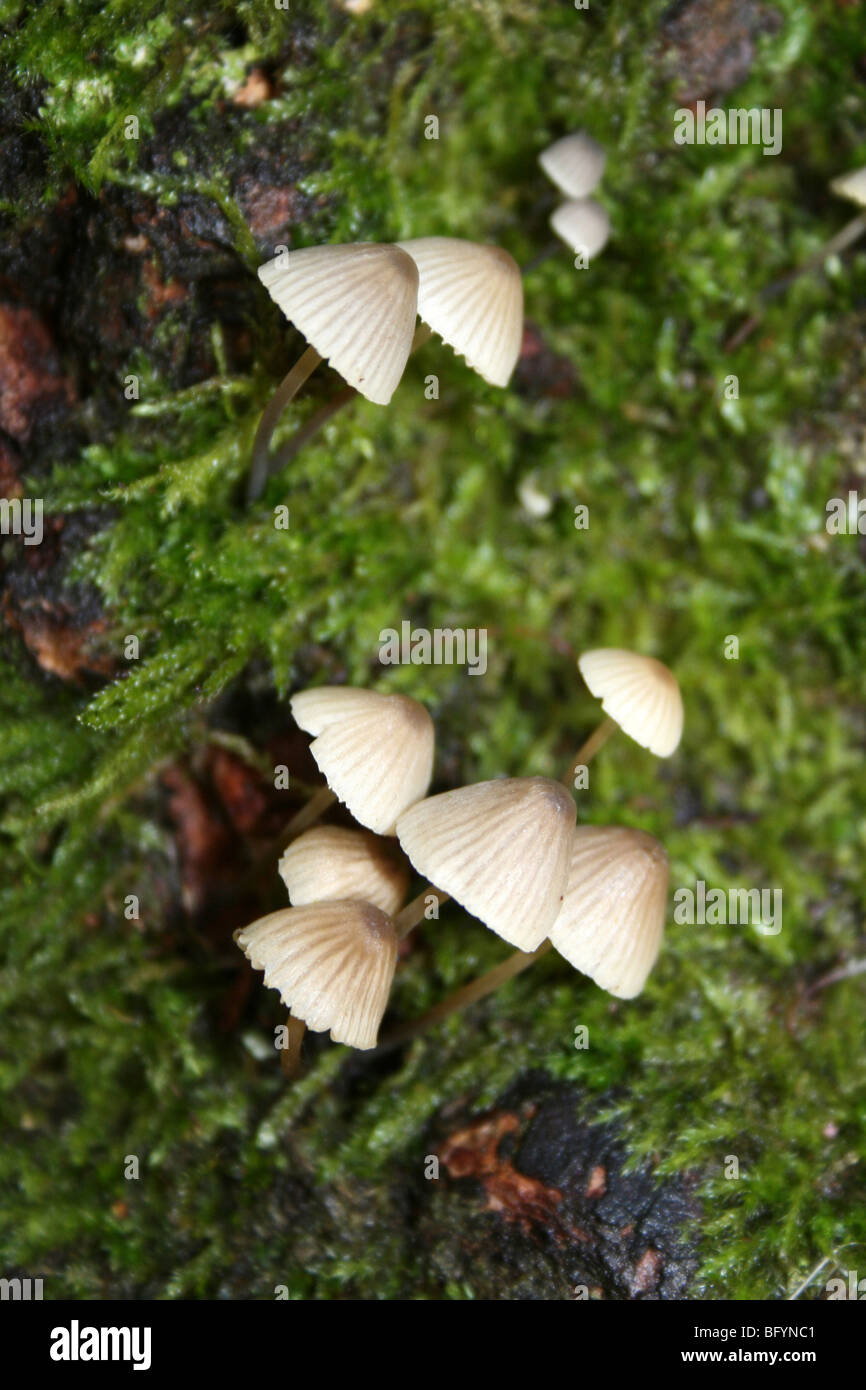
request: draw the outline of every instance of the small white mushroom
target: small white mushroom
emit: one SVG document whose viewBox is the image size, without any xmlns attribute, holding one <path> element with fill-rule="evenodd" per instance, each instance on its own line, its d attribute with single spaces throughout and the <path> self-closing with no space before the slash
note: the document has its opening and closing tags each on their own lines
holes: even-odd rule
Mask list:
<svg viewBox="0 0 866 1390">
<path fill-rule="evenodd" d="M 397 243 L 415 261 L 419 272 L 418 311 L 420 318 L 490 384 L 506 387 L 520 354 L 523 328 L 523 293 L 520 269 L 509 253 L 499 247 L 443 237 L 429 237 Z"/>
<path fill-rule="evenodd" d="M 546 174 L 568 198 L 581 199 L 592 193 L 600 181 L 605 167 L 606 155 L 601 145 L 585 132 L 577 132 L 558 139 L 539 156 L 539 163 Z"/>
<path fill-rule="evenodd" d="M 467 786 L 423 800 L 399 817 L 396 834 L 415 868 L 511 944 L 523 951 L 534 951 L 546 937 L 559 911 L 567 878 L 571 831 L 576 821 L 575 802 L 561 784 L 542 777 L 500 779 Z"/>
<path fill-rule="evenodd" d="M 608 827 L 576 827 L 573 832 L 569 876 L 563 905 L 549 935 L 553 946 L 578 970 L 592 978 L 600 987 L 619 998 L 628 999 L 640 993 L 657 958 L 664 930 L 669 874 L 667 855 L 659 842 L 644 832 L 630 828 Z"/>
<path fill-rule="evenodd" d="M 401 378 L 412 343 L 417 309 L 418 273 L 412 258 L 395 246 L 370 243 L 322 245 L 282 253 L 259 268 L 258 276 L 287 318 L 293 322 L 322 359 L 326 359 L 345 380 L 369 400 L 378 404 L 388 404 Z"/>
<path fill-rule="evenodd" d="M 683 726 L 683 703 L 678 683 L 670 670 L 656 659 L 621 649 L 604 648 L 585 652 L 578 658 L 578 667 L 591 693 L 602 701 L 602 709 L 633 740 L 659 757 L 672 755 L 680 742 Z"/>
<path fill-rule="evenodd" d="M 557 236 L 576 253 L 584 253 L 590 260 L 603 249 L 610 235 L 610 220 L 606 209 L 592 198 L 565 202 L 555 209 L 550 219 L 550 225 Z"/>
<path fill-rule="evenodd" d="M 829 186 L 833 192 L 839 196 L 847 199 L 862 207 L 866 207 L 866 166 L 836 177 Z"/>
<path fill-rule="evenodd" d="M 314 904 L 273 912 L 236 933 L 235 939 L 255 969 L 263 969 L 265 985 L 278 990 L 285 1005 L 314 1032 L 330 1031 L 331 1039 L 365 1051 L 376 1045 L 379 1026 L 387 1005 L 397 958 L 397 935 L 391 918 L 367 902 L 349 900 Z"/>
<path fill-rule="evenodd" d="M 353 898 L 367 902 L 389 915 L 395 914 L 404 901 L 409 881 L 408 869 L 393 845 L 370 832 L 335 826 L 320 826 L 305 832 L 284 851 L 278 867 L 292 904 L 297 907 L 315 902 Z"/>
<path fill-rule="evenodd" d="M 379 834 L 393 835 L 399 815 L 426 794 L 432 775 L 435 735 L 432 721 L 424 706 L 408 697 L 345 687 L 318 687 L 297 694 L 291 698 L 291 709 L 300 727 L 315 735 L 310 751 L 332 791 L 362 825 Z"/>
</svg>

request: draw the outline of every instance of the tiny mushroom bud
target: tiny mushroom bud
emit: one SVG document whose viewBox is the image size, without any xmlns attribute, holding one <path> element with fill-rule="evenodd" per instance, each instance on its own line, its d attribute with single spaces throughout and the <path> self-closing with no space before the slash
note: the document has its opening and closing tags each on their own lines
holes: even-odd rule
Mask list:
<svg viewBox="0 0 866 1390">
<path fill-rule="evenodd" d="M 602 700 L 602 709 L 633 740 L 659 757 L 666 757 L 673 753 L 679 744 L 683 727 L 683 705 L 679 686 L 671 671 L 658 660 L 622 649 L 604 648 L 583 653 L 578 660 L 578 667 L 591 693 Z"/>
<path fill-rule="evenodd" d="M 419 270 L 418 312 L 421 319 L 487 381 L 496 386 L 506 387 L 519 357 L 523 330 L 523 291 L 520 269 L 509 253 L 498 247 L 444 237 L 429 237 L 397 243 L 413 259 Z"/>
<path fill-rule="evenodd" d="M 271 260 L 258 269 L 259 277 L 276 303 L 315 349 L 348 383 L 373 403 L 387 405 L 401 378 L 412 343 L 417 309 L 418 273 L 412 258 L 395 246 L 370 243 L 324 245 L 299 249 Z"/>
<path fill-rule="evenodd" d="M 389 915 L 397 912 L 404 900 L 409 880 L 408 867 L 397 856 L 393 842 L 385 841 L 370 832 L 334 826 L 320 826 L 305 832 L 284 851 L 278 867 L 292 904 L 296 907 L 319 901 L 343 900 L 351 897 L 369 903 Z"/>
<path fill-rule="evenodd" d="M 606 159 L 605 151 L 593 138 L 584 132 L 578 132 L 558 139 L 539 156 L 539 163 L 547 175 L 568 198 L 581 199 L 593 192 L 602 177 Z"/>
<path fill-rule="evenodd" d="M 593 198 L 566 202 L 556 208 L 550 219 L 550 225 L 558 237 L 575 252 L 584 252 L 590 259 L 602 250 L 610 236 L 610 220 L 606 209 Z"/>
<path fill-rule="evenodd" d="M 639 830 L 614 827 L 577 827 L 573 832 L 570 869 L 564 904 L 549 934 L 552 944 L 576 969 L 591 977 L 602 989 L 624 1000 L 639 994 L 658 955 L 665 922 L 669 872 L 667 855 L 658 840 Z"/>
<path fill-rule="evenodd" d="M 391 988 L 397 957 L 397 935 L 391 919 L 377 908 L 360 900 L 315 903 L 271 913 L 236 933 L 235 939 L 255 969 L 263 969 L 265 985 L 278 990 L 285 1005 L 314 1032 L 330 1031 L 331 1039 L 365 1051 L 374 1047 Z"/>
<path fill-rule="evenodd" d="M 432 774 L 435 735 L 432 720 L 423 706 L 411 698 L 346 687 L 318 687 L 294 695 L 290 703 L 299 726 L 315 736 L 310 751 L 333 792 L 361 824 L 380 834 L 394 834 L 397 817 L 415 802 L 425 796 Z"/>
<path fill-rule="evenodd" d="M 558 913 L 565 889 L 576 810 L 574 801 L 561 785 L 543 776 L 494 780 L 453 790 L 419 802 L 399 818 L 396 834 L 415 868 L 511 944 L 523 951 L 534 951 L 546 937 Z"/>
<path fill-rule="evenodd" d="M 833 192 L 861 206 L 866 207 L 866 166 L 839 176 L 831 182 L 830 187 Z"/>
</svg>

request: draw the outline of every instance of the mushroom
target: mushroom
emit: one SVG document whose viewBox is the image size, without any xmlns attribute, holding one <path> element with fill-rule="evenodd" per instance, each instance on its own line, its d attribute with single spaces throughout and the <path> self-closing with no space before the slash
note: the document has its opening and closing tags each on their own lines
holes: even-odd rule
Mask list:
<svg viewBox="0 0 866 1390">
<path fill-rule="evenodd" d="M 420 801 L 397 819 L 397 836 L 414 867 L 520 951 L 534 951 L 547 935 L 559 911 L 567 879 L 570 837 L 576 818 L 575 802 L 560 784 L 545 777 L 504 778 L 463 787 Z"/>
<path fill-rule="evenodd" d="M 371 904 L 355 900 L 316 903 L 271 913 L 236 933 L 235 939 L 255 969 L 263 969 L 265 985 L 277 990 L 294 1017 L 303 1020 L 312 1031 L 330 1031 L 331 1039 L 365 1051 L 376 1045 L 378 1029 L 387 1004 L 396 964 L 397 935 L 390 917 Z"/>
<path fill-rule="evenodd" d="M 431 237 L 398 242 L 398 246 L 412 257 L 419 271 L 418 312 L 422 320 L 490 384 L 506 387 L 520 354 L 523 326 L 523 291 L 520 269 L 509 253 L 499 247 L 444 237 Z"/>
<path fill-rule="evenodd" d="M 837 177 L 831 182 L 830 187 L 833 192 L 839 196 L 847 199 L 862 207 L 866 207 L 866 167 L 862 167 Z"/>
<path fill-rule="evenodd" d="M 323 358 L 354 388 L 375 404 L 388 404 L 403 372 L 413 340 L 418 298 L 418 272 L 412 258 L 397 246 L 366 243 L 343 245 L 322 245 L 282 253 L 259 268 L 258 276 L 282 311 L 307 339 L 310 345 L 285 378 L 264 411 L 254 440 L 248 498 L 259 496 L 267 476 L 269 444 L 276 422 L 287 403 L 294 397 Z"/>
<path fill-rule="evenodd" d="M 602 700 L 602 708 L 610 718 L 592 738 L 599 739 L 604 728 L 605 739 L 616 724 L 637 743 L 660 757 L 670 756 L 679 744 L 683 727 L 683 705 L 679 686 L 671 671 L 656 659 L 622 649 L 602 648 L 583 653 L 578 660 L 578 667 L 591 693 Z M 573 769 L 583 761 L 589 742 L 577 756 Z"/>
<path fill-rule="evenodd" d="M 577 254 L 583 253 L 589 260 L 599 253 L 607 242 L 610 232 L 610 220 L 606 209 L 594 199 L 569 200 L 555 209 L 550 219 L 550 225 L 557 236 Z"/>
<path fill-rule="evenodd" d="M 560 138 L 545 150 L 539 157 L 539 163 L 546 174 L 569 199 L 582 199 L 594 191 L 601 179 L 606 161 L 605 151 L 590 135 L 581 131 Z"/>
<path fill-rule="evenodd" d="M 310 751 L 333 792 L 361 824 L 379 834 L 394 835 L 396 822 L 402 812 L 426 795 L 432 774 L 435 735 L 432 720 L 423 706 L 411 698 L 346 687 L 318 687 L 297 694 L 291 698 L 291 708 L 299 727 L 315 736 Z"/>
<path fill-rule="evenodd" d="M 279 862 L 278 871 L 288 891 L 291 903 L 297 907 L 315 902 L 357 898 L 392 916 L 404 901 L 409 879 L 408 868 L 399 862 L 390 843 L 369 832 L 334 826 L 321 826 L 305 832 L 285 850 Z"/>
<path fill-rule="evenodd" d="M 618 827 L 577 827 L 573 830 L 569 875 L 564 901 L 549 936 L 553 945 L 576 969 L 589 976 L 604 990 L 626 1000 L 639 994 L 657 957 L 663 935 L 669 878 L 668 857 L 660 842 L 641 830 Z"/>
</svg>

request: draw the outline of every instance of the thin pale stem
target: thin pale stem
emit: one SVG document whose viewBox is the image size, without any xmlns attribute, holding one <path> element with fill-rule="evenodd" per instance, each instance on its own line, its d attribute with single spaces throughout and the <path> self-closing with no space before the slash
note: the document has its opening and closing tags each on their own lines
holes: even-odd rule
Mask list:
<svg viewBox="0 0 866 1390">
<path fill-rule="evenodd" d="M 550 941 L 545 941 L 536 951 L 529 953 L 517 951 L 491 970 L 454 992 L 418 1018 L 397 1027 L 381 1043 L 375 1055 L 388 1051 L 414 1038 L 452 1014 L 469 1007 L 496 990 L 507 981 L 527 969 L 551 949 Z"/>
<path fill-rule="evenodd" d="M 355 399 L 359 393 L 352 387 L 346 387 L 311 416 L 273 457 L 266 460 L 266 472 L 259 490 L 259 496 L 267 478 L 281 471 L 295 456 L 306 443 L 312 438 L 341 410 Z M 414 354 L 431 336 L 432 330 L 425 324 L 419 322 L 414 335 L 410 355 Z"/>
<path fill-rule="evenodd" d="M 575 773 L 578 767 L 587 765 L 594 755 L 607 741 L 616 730 L 618 726 L 612 718 L 606 718 L 594 731 L 579 749 L 572 761 L 567 775 L 562 779 L 563 783 L 569 790 L 573 790 Z"/>
<path fill-rule="evenodd" d="M 287 1046 L 281 1050 L 280 1061 L 281 1068 L 286 1078 L 291 1079 L 297 1076 L 301 1069 L 301 1049 L 306 1030 L 306 1024 L 289 1013 L 287 1017 L 286 1025 L 288 1033 Z"/>
<path fill-rule="evenodd" d="M 298 837 L 301 833 L 318 820 L 337 799 L 335 793 L 326 785 L 317 790 L 304 806 L 295 815 L 284 828 L 279 838 L 282 848 Z"/>
<path fill-rule="evenodd" d="M 395 916 L 394 923 L 400 939 L 408 935 L 427 915 L 427 910 L 430 897 L 435 898 L 439 906 L 448 901 L 451 896 L 429 884 L 419 895 L 408 904 Z"/>
<path fill-rule="evenodd" d="M 758 302 L 761 306 L 781 295 L 787 288 L 802 276 L 822 267 L 830 256 L 840 254 L 846 250 L 866 232 L 866 211 L 853 218 L 834 236 L 800 266 L 770 283 L 760 293 Z M 724 351 L 735 351 L 750 335 L 761 320 L 762 311 L 760 307 L 750 315 L 724 345 Z"/>
<path fill-rule="evenodd" d="M 280 384 L 263 412 L 253 443 L 247 493 L 247 501 L 253 501 L 261 495 L 269 474 L 269 448 L 274 429 L 283 410 L 299 391 L 322 359 L 313 347 L 308 347 Z"/>
</svg>

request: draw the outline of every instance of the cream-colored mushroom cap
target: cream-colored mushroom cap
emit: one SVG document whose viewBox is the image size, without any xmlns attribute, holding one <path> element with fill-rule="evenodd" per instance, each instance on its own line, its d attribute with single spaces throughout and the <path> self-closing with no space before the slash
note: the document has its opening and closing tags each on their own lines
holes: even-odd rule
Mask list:
<svg viewBox="0 0 866 1390">
<path fill-rule="evenodd" d="M 570 849 L 570 835 L 576 821 L 575 801 L 561 785 L 542 776 L 488 781 L 441 794 L 418 803 L 398 819 L 397 832 L 401 845 L 417 870 L 511 944 L 526 952 L 535 950 L 546 937 L 558 913 L 565 889 Z"/>
<path fill-rule="evenodd" d="M 432 774 L 435 737 L 433 723 L 425 707 L 408 697 L 340 687 L 323 687 L 299 693 L 291 699 L 292 712 L 301 728 L 316 735 L 309 749 L 330 788 L 361 824 L 379 834 L 393 834 L 398 815 L 426 795 Z"/>
<path fill-rule="evenodd" d="M 520 354 L 523 329 L 523 291 L 520 269 L 509 253 L 498 247 L 443 237 L 429 237 L 397 243 L 414 259 L 420 273 L 418 312 L 422 320 L 491 384 L 506 387 Z"/>
<path fill-rule="evenodd" d="M 591 199 L 565 202 L 556 209 L 550 219 L 550 225 L 558 237 L 576 253 L 581 252 L 591 259 L 603 249 L 610 235 L 610 220 L 606 209 L 599 203 Z"/>
<path fill-rule="evenodd" d="M 866 206 L 866 167 L 846 173 L 838 177 L 831 182 L 831 190 L 839 196 L 846 198 L 861 206 Z"/>
<path fill-rule="evenodd" d="M 578 660 L 578 667 L 591 693 L 602 700 L 602 708 L 633 740 L 658 756 L 665 757 L 673 753 L 680 742 L 683 726 L 683 705 L 679 686 L 671 671 L 658 660 L 625 650 L 604 648 L 583 653 Z"/>
<path fill-rule="evenodd" d="M 413 339 L 417 311 L 418 273 L 412 258 L 395 246 L 360 243 L 309 247 L 283 253 L 259 268 L 258 275 L 274 300 L 315 349 L 353 387 L 373 403 L 388 404 L 404 370 Z"/>
<path fill-rule="evenodd" d="M 539 163 L 547 175 L 568 198 L 581 199 L 593 192 L 602 177 L 606 160 L 605 151 L 593 138 L 584 132 L 578 132 L 558 139 L 539 156 Z"/>
<path fill-rule="evenodd" d="M 619 998 L 628 999 L 640 993 L 659 952 L 665 922 L 669 872 L 667 855 L 659 842 L 642 831 L 627 828 L 579 827 L 574 830 L 568 883 L 562 908 L 550 932 L 551 943 L 575 968 L 591 977 L 600 987 Z"/>
<path fill-rule="evenodd" d="M 362 901 L 352 900 L 312 904 L 271 913 L 238 932 L 235 938 L 255 969 L 263 969 L 266 986 L 276 989 L 294 1016 L 304 1021 L 312 1031 L 329 1031 L 333 1040 L 363 1050 L 376 1046 L 378 1029 L 387 1004 L 396 964 L 397 934 L 391 919 L 377 908 Z"/>
<path fill-rule="evenodd" d="M 277 867 L 294 906 L 329 900 L 358 899 L 371 904 L 387 914 L 395 914 L 405 899 L 409 876 L 408 869 L 392 841 L 385 841 L 370 832 L 332 826 L 319 826 L 304 832 L 284 852 Z"/>
</svg>

